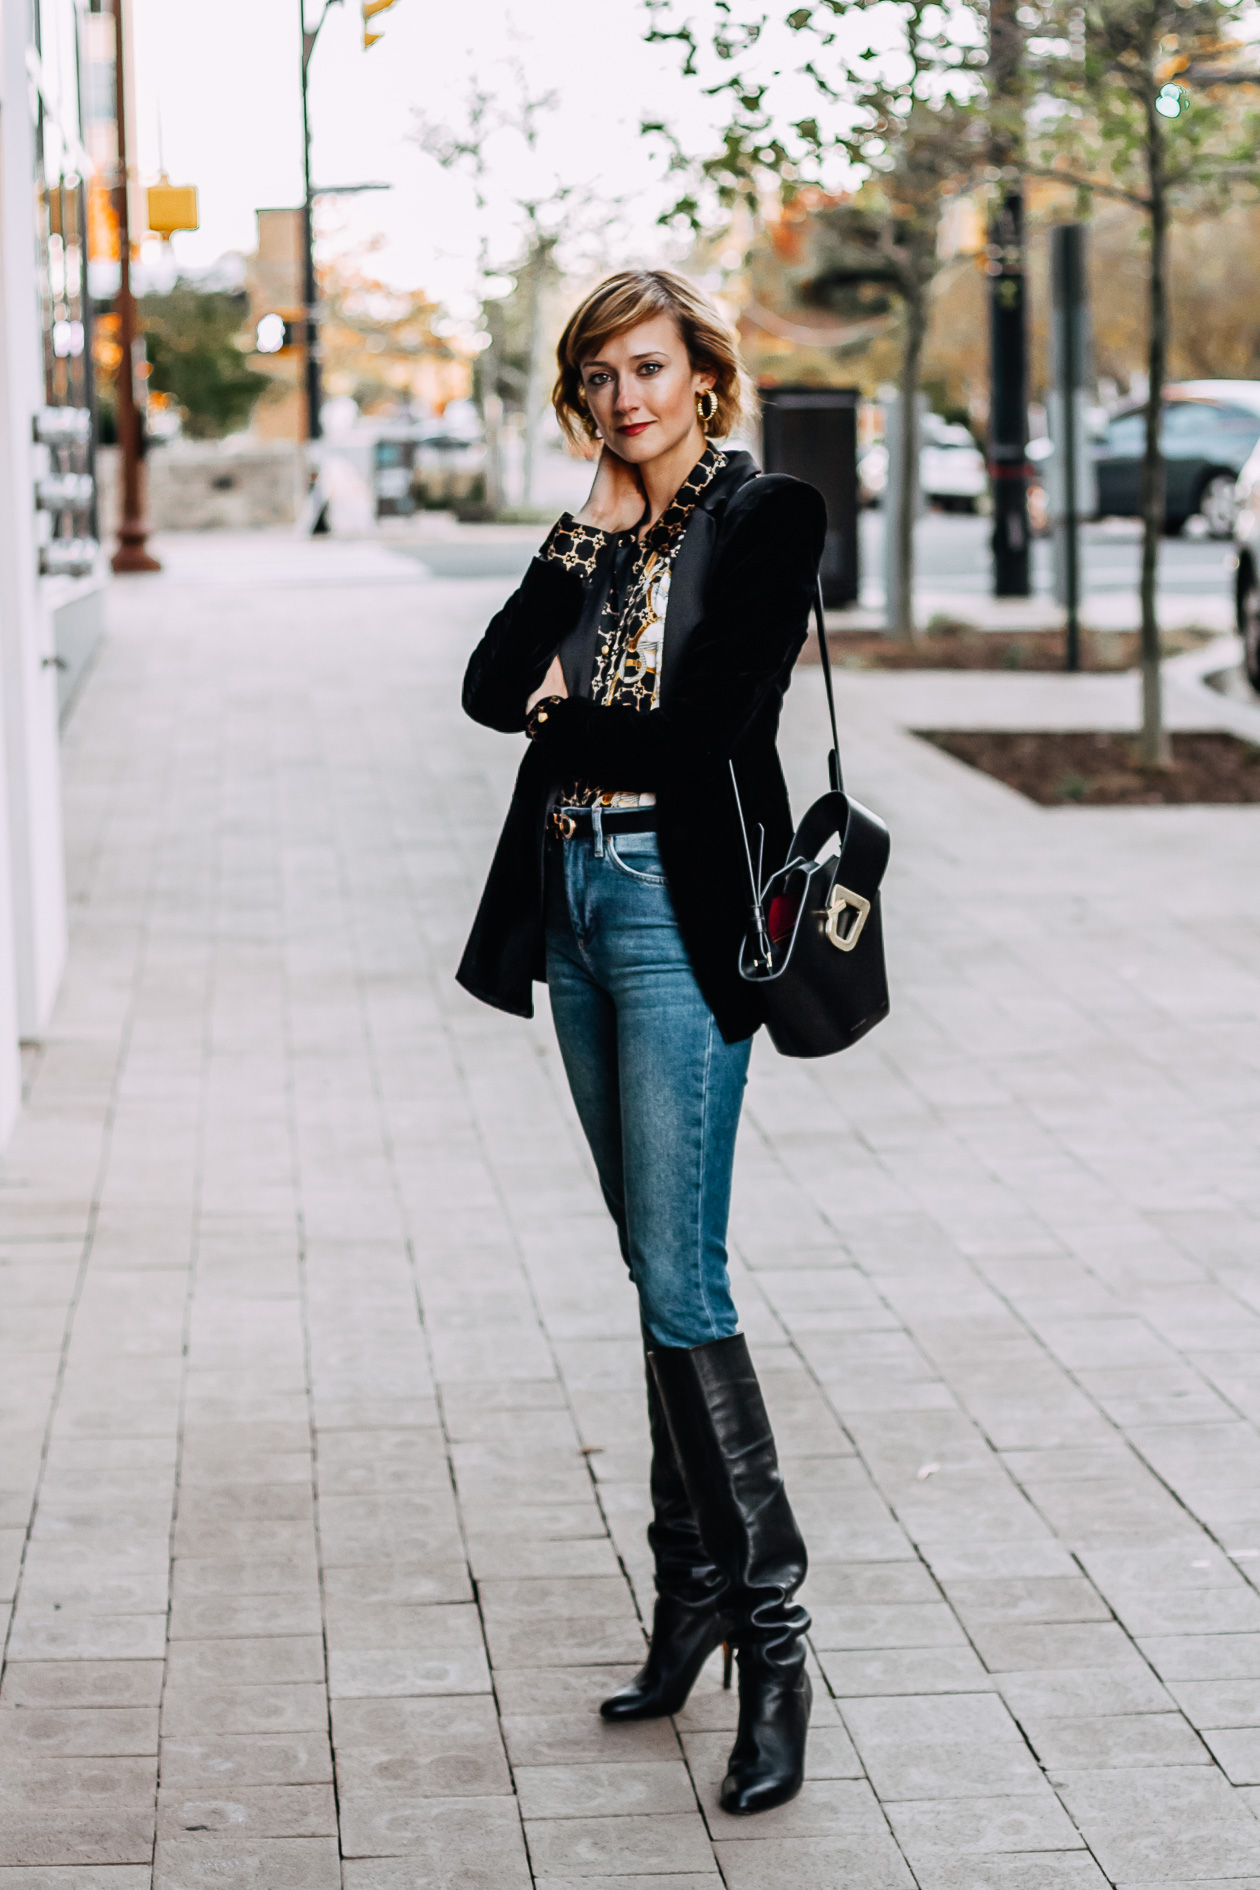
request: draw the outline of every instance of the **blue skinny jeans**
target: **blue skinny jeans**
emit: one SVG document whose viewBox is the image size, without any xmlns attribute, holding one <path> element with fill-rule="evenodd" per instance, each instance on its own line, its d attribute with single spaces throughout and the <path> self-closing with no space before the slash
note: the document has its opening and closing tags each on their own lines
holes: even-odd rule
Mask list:
<svg viewBox="0 0 1260 1890">
<path fill-rule="evenodd" d="M 726 1237 L 736 1136 L 752 1041 L 727 1045 L 696 983 L 676 921 L 653 832 L 548 842 L 546 971 L 553 1017 L 571 1091 L 639 1299 L 643 1324 L 653 1344 L 686 1349 L 733 1336 L 740 1329 L 728 1277 Z"/>
</svg>

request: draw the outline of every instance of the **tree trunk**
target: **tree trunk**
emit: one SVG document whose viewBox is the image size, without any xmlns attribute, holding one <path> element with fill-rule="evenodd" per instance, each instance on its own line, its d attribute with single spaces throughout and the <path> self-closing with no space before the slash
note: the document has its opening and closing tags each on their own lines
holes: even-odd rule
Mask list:
<svg viewBox="0 0 1260 1890">
<path fill-rule="evenodd" d="M 485 394 L 482 404 L 485 445 L 484 480 L 484 503 L 487 513 L 496 518 L 504 509 L 505 500 L 503 480 L 502 433 L 503 402 L 497 393 Z"/>
<path fill-rule="evenodd" d="M 1146 104 L 1147 167 L 1150 205 L 1150 251 L 1148 309 L 1148 388 L 1145 443 L 1141 487 L 1143 530 L 1140 590 L 1141 614 L 1142 726 L 1139 748 L 1140 766 L 1163 769 L 1171 764 L 1171 748 L 1163 724 L 1157 591 L 1158 561 L 1165 516 L 1165 472 L 1160 437 L 1168 338 L 1167 215 L 1163 119 L 1154 111 L 1153 96 Z"/>
<path fill-rule="evenodd" d="M 527 375 L 524 402 L 522 505 L 527 511 L 534 506 L 534 481 L 538 425 L 541 415 L 543 371 L 543 284 L 547 261 L 547 251 L 543 241 L 535 239 L 529 262 L 530 289 Z"/>
<path fill-rule="evenodd" d="M 919 424 L 918 401 L 921 366 L 927 323 L 927 302 L 923 286 L 917 277 L 904 294 L 905 331 L 899 381 L 899 453 L 901 473 L 896 516 L 886 520 L 886 529 L 894 533 L 899 608 L 889 614 L 888 629 L 891 636 L 911 640 L 915 634 L 914 597 L 915 561 L 915 531 L 919 494 Z"/>
<path fill-rule="evenodd" d="M 498 392 L 499 378 L 498 340 L 494 338 L 482 353 L 477 364 L 477 376 L 485 445 L 484 480 L 484 504 L 490 516 L 498 516 L 505 504 L 501 431 L 504 406 Z M 491 304 L 482 303 L 482 319 L 484 327 L 493 334 L 495 317 Z"/>
</svg>

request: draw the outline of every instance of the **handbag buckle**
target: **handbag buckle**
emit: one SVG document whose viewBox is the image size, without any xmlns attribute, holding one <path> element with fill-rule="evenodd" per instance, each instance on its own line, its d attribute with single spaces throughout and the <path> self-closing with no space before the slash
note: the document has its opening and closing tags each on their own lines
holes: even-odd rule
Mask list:
<svg viewBox="0 0 1260 1890">
<path fill-rule="evenodd" d="M 871 908 L 871 901 L 835 882 L 831 888 L 827 904 L 821 916 L 825 916 L 825 933 L 828 940 L 838 949 L 845 952 L 852 951 L 858 942 Z M 855 916 L 846 921 L 844 915 L 850 912 Z"/>
</svg>

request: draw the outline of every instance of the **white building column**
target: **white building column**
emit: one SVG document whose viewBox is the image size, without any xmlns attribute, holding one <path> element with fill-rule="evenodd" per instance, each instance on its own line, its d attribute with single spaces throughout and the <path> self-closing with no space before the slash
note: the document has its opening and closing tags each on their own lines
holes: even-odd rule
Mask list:
<svg viewBox="0 0 1260 1890">
<path fill-rule="evenodd" d="M 9 1062 L 17 1063 L 17 1038 L 38 1037 L 48 1022 L 65 962 L 67 930 L 57 686 L 51 614 L 41 606 L 34 520 L 33 421 L 44 400 L 36 278 L 36 235 L 33 204 L 34 154 L 27 68 L 27 8 L 0 2 L 0 722 L 3 799 L 0 822 L 5 843 L 0 852 L 0 1133 L 8 1132 Z"/>
</svg>

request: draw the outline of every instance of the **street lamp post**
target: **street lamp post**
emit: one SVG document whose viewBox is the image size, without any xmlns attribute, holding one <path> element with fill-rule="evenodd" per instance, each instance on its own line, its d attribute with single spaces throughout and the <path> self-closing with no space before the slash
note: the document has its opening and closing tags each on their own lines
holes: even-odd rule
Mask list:
<svg viewBox="0 0 1260 1890">
<path fill-rule="evenodd" d="M 1028 351 L 1025 268 L 1024 201 L 1018 166 L 1022 157 L 1025 95 L 1022 28 L 1016 0 L 991 0 L 989 15 L 989 61 L 991 90 L 995 108 L 990 157 L 998 177 L 997 200 L 990 223 L 987 270 L 990 280 L 991 397 L 989 431 L 989 455 L 993 500 L 993 593 L 1000 598 L 1031 595 L 1031 555 L 1028 507 L 1027 412 L 1028 390 Z"/>
<path fill-rule="evenodd" d="M 1004 187 L 996 215 L 991 223 L 988 271 L 990 280 L 991 401 L 989 447 L 993 500 L 992 534 L 994 594 L 999 597 L 1025 597 L 1031 594 L 1031 553 L 1027 495 L 1028 485 L 1027 426 L 1028 349 L 1024 257 L 1024 204 L 1022 191 L 1016 182 Z"/>
<path fill-rule="evenodd" d="M 1086 225 L 1074 221 L 1051 228 L 1052 349 L 1052 403 L 1054 454 L 1051 466 L 1058 591 L 1066 611 L 1065 668 L 1074 671 L 1081 667 L 1079 522 L 1083 510 L 1087 516 L 1091 507 L 1088 495 L 1082 503 L 1082 489 L 1092 469 L 1085 454 L 1085 392 L 1089 346 L 1089 325 L 1086 283 Z"/>
<path fill-rule="evenodd" d="M 122 497 L 119 543 L 111 562 L 114 573 L 125 574 L 161 571 L 161 564 L 146 549 L 148 526 L 144 514 L 141 459 L 140 418 L 135 399 L 134 377 L 135 307 L 131 283 L 131 248 L 129 206 L 129 184 L 126 121 L 124 0 L 114 0 L 115 36 L 115 105 L 117 128 L 117 210 L 120 274 L 117 302 L 120 353 L 116 399 L 117 431 L 120 450 Z"/>
<path fill-rule="evenodd" d="M 304 181 L 303 221 L 303 280 L 305 383 L 308 440 L 317 440 L 321 435 L 321 379 L 318 346 L 317 280 L 315 266 L 313 216 L 314 197 L 311 174 L 311 137 L 308 92 L 308 70 L 317 39 L 331 5 L 340 4 L 342 0 L 326 0 L 314 29 L 307 29 L 305 0 L 298 0 L 302 33 L 301 75 Z"/>
<path fill-rule="evenodd" d="M 364 183 L 317 191 L 312 185 L 308 74 L 314 47 L 331 6 L 341 4 L 343 0 L 325 0 L 313 30 L 306 26 L 306 0 L 298 0 L 302 40 L 301 65 L 304 189 L 303 214 L 303 294 L 305 342 L 305 384 L 308 440 L 321 438 L 322 428 L 320 413 L 322 397 L 318 329 L 317 279 L 315 266 L 313 214 L 316 195 L 340 195 L 391 188 L 388 184 Z M 367 31 L 367 22 L 372 16 L 393 6 L 396 0 L 361 0 L 365 50 L 381 36 Z"/>
</svg>

